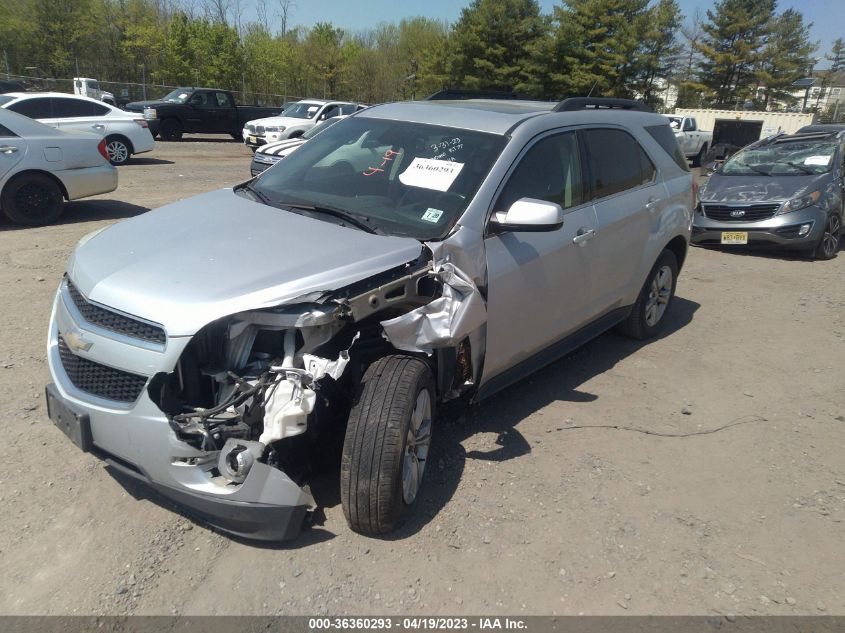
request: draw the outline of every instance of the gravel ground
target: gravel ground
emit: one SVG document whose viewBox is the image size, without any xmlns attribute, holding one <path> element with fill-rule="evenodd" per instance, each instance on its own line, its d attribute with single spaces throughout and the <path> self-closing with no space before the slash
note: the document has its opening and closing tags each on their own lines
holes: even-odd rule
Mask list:
<svg viewBox="0 0 845 633">
<path fill-rule="evenodd" d="M 78 451 L 47 419 L 42 392 L 48 377 L 44 348 L 51 300 L 75 241 L 90 231 L 156 206 L 246 179 L 250 153 L 243 146 L 217 138 L 158 144 L 156 150 L 120 169 L 120 188 L 111 194 L 70 204 L 60 225 L 25 230 L 0 222 L 0 297 L 5 325 L 0 331 L 0 420 L 5 447 L 0 479 L 0 614 L 772 614 L 845 614 L 845 388 L 843 382 L 845 339 L 845 252 L 831 262 L 694 249 L 690 252 L 664 336 L 645 345 L 609 334 L 459 417 L 450 415 L 437 428 L 419 516 L 390 539 L 369 539 L 350 532 L 343 519 L 334 472 L 321 483 L 329 495 L 325 523 L 280 546 L 260 546 L 222 536 L 147 497 L 141 487 L 113 479 L 96 458 Z"/>
</svg>

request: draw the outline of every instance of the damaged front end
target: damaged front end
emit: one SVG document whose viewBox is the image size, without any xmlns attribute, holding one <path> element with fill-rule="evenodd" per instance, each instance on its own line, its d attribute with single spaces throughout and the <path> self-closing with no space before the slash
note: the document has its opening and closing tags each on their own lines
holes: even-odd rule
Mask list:
<svg viewBox="0 0 845 633">
<path fill-rule="evenodd" d="M 398 350 L 421 357 L 435 369 L 440 400 L 459 396 L 472 388 L 481 369 L 472 360 L 470 333 L 485 323 L 484 301 L 474 283 L 452 264 L 429 256 L 337 291 L 311 294 L 271 309 L 245 311 L 211 322 L 194 335 L 172 371 L 156 374 L 147 385 L 148 396 L 166 416 L 176 437 L 199 451 L 200 457 L 191 458 L 190 465 L 203 468 L 210 482 L 223 492 L 242 489 L 275 471 L 302 489 L 288 505 L 306 508 L 301 517 L 320 505 L 308 490 L 309 475 L 338 465 L 347 421 L 363 373 L 372 362 Z M 237 531 L 211 517 L 210 521 L 229 531 Z M 280 538 L 294 536 L 292 525 Z"/>
</svg>

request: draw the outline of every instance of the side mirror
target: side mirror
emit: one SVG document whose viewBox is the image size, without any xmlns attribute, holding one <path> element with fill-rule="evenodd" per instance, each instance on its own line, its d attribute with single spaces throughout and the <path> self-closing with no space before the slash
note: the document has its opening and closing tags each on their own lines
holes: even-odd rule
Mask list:
<svg viewBox="0 0 845 633">
<path fill-rule="evenodd" d="M 557 230 L 564 224 L 564 211 L 559 204 L 531 198 L 521 198 L 512 204 L 506 212 L 495 212 L 490 221 L 491 225 L 500 231 L 525 232 L 547 232 Z"/>
</svg>

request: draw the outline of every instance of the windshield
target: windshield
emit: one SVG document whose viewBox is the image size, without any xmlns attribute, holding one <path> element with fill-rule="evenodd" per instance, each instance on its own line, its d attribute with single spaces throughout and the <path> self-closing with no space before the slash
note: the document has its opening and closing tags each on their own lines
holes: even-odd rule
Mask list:
<svg viewBox="0 0 845 633">
<path fill-rule="evenodd" d="M 802 175 L 827 173 L 831 168 L 836 148 L 835 142 L 800 141 L 782 141 L 746 149 L 734 155 L 723 166 L 721 172 L 726 175 L 751 175 L 755 174 L 774 175 Z"/>
<path fill-rule="evenodd" d="M 190 96 L 191 90 L 183 88 L 177 88 L 163 97 L 161 101 L 184 104 Z"/>
<path fill-rule="evenodd" d="M 284 108 L 280 116 L 295 118 L 308 119 L 315 117 L 320 107 L 318 104 L 296 102 Z"/>
<path fill-rule="evenodd" d="M 444 236 L 463 212 L 506 143 L 504 136 L 437 126 L 359 117 L 353 117 L 333 125 L 259 177 L 253 186 L 268 203 L 284 205 L 285 201 L 333 208 L 363 217 L 382 233 L 414 237 L 423 240 Z"/>
</svg>

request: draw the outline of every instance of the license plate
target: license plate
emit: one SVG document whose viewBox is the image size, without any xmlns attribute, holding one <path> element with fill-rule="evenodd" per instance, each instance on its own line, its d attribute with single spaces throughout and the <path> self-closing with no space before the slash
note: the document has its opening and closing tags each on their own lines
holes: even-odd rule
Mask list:
<svg viewBox="0 0 845 633">
<path fill-rule="evenodd" d="M 748 232 L 721 232 L 721 244 L 743 244 L 743 245 L 748 243 Z"/>
<path fill-rule="evenodd" d="M 250 135 L 249 137 L 248 135 L 248 142 L 251 143 L 255 143 L 257 142 L 255 136 Z"/>
<path fill-rule="evenodd" d="M 74 410 L 64 402 L 54 389 L 53 385 L 48 385 L 46 389 L 46 398 L 48 415 L 57 427 L 63 431 L 74 444 L 84 451 L 90 451 L 93 446 L 89 415 Z"/>
</svg>

